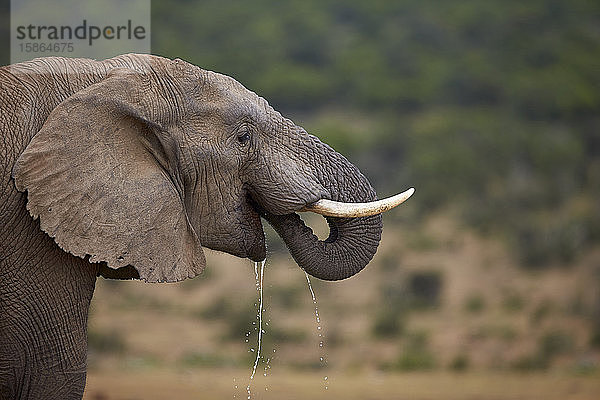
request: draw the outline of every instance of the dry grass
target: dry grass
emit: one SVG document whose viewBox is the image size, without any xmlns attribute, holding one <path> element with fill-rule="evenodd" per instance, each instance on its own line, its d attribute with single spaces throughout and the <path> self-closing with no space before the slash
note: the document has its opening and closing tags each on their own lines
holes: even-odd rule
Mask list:
<svg viewBox="0 0 600 400">
<path fill-rule="evenodd" d="M 320 399 L 371 400 L 417 399 L 422 400 L 436 399 L 455 400 L 597 400 L 600 395 L 600 380 L 597 375 L 586 377 L 548 374 L 542 375 L 420 373 L 400 374 L 338 375 L 331 376 L 328 390 L 323 387 L 323 374 L 295 374 L 274 372 L 265 378 L 261 376 L 253 383 L 251 390 L 253 399 L 316 400 Z M 137 372 L 124 374 L 119 372 L 90 373 L 84 400 L 142 400 L 176 399 L 180 400 L 195 399 L 247 399 L 246 388 L 249 370 L 220 370 L 216 371 L 197 370 L 177 373 L 170 371 Z"/>
</svg>

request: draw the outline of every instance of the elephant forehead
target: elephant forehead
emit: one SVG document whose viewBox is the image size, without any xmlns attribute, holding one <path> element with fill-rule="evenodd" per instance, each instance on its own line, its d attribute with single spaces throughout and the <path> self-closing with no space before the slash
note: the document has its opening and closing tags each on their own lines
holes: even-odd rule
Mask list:
<svg viewBox="0 0 600 400">
<path fill-rule="evenodd" d="M 263 111 L 271 110 L 271 108 L 266 100 L 247 88 L 235 79 L 229 76 L 215 72 L 209 71 L 205 71 L 206 77 L 205 81 L 208 87 L 208 93 L 220 98 L 228 104 L 238 107 L 242 107 L 250 109 L 254 111 Z"/>
</svg>

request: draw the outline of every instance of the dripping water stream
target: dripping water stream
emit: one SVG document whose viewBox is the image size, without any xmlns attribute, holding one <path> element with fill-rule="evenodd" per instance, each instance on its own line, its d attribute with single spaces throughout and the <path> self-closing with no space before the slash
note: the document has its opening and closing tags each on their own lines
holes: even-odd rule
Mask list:
<svg viewBox="0 0 600 400">
<path fill-rule="evenodd" d="M 262 353 L 263 335 L 265 331 L 263 328 L 263 315 L 264 309 L 263 294 L 264 270 L 266 259 L 261 262 L 254 262 L 256 285 L 257 290 L 259 293 L 259 297 L 257 317 L 258 321 L 258 333 L 256 357 L 253 365 L 252 370 L 246 390 L 248 400 L 252 398 L 251 385 L 254 379 L 259 362 L 263 358 Z M 317 299 L 310 280 L 309 275 L 305 272 L 306 279 L 314 307 L 314 312 L 319 343 L 319 359 L 320 365 L 323 369 L 327 364 L 324 349 L 324 336 L 318 309 Z M 328 390 L 328 376 L 324 376 L 323 381 L 324 389 Z M 264 376 L 267 376 L 267 371 L 270 367 L 269 362 L 271 359 L 267 357 Z M 254 347 L 249 350 L 254 352 Z M 236 390 L 239 386 L 235 385 Z M 249 336 L 248 332 L 245 336 Z"/>
<path fill-rule="evenodd" d="M 308 273 L 305 272 L 307 282 L 315 309 L 315 315 L 316 327 L 318 335 L 319 341 L 319 359 L 320 365 L 323 369 L 327 363 L 325 356 L 324 349 L 324 337 L 320 319 L 316 297 L 309 277 Z M 324 376 L 323 381 L 324 389 L 328 390 L 328 376 Z"/>
<path fill-rule="evenodd" d="M 257 289 L 259 292 L 259 300 L 257 317 L 259 321 L 258 332 L 257 348 L 256 357 L 246 390 L 247 394 L 247 399 L 251 399 L 251 384 L 254 378 L 259 361 L 261 359 L 262 343 L 262 336 L 264 332 L 262 324 L 263 306 L 263 292 L 264 270 L 266 259 L 261 262 L 260 270 L 260 274 L 258 267 L 259 262 L 255 262 L 255 274 Z"/>
</svg>

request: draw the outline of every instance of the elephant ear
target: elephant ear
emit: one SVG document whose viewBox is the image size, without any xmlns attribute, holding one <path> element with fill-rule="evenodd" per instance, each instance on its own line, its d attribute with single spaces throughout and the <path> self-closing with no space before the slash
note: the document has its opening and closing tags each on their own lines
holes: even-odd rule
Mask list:
<svg viewBox="0 0 600 400">
<path fill-rule="evenodd" d="M 82 258 L 89 256 L 89 262 L 105 262 L 110 268 L 135 267 L 140 278 L 148 282 L 178 281 L 198 275 L 205 267 L 205 257 L 198 238 L 188 220 L 177 170 L 178 148 L 174 140 L 157 122 L 157 114 L 165 97 L 164 93 L 149 93 L 158 90 L 144 75 L 133 71 L 120 69 L 112 72 L 102 81 L 78 92 L 58 105 L 15 164 L 13 174 L 17 189 L 28 192 L 27 208 L 35 219 L 39 216 L 41 229 L 51 236 L 62 249 Z M 152 102 L 152 106 L 144 107 L 143 101 Z"/>
</svg>

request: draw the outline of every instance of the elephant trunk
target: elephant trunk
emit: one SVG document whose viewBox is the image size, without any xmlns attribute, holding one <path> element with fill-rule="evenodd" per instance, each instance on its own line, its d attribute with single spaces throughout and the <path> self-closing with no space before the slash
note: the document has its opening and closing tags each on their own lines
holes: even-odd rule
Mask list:
<svg viewBox="0 0 600 400">
<path fill-rule="evenodd" d="M 382 229 L 382 219 L 380 214 L 371 216 L 352 218 L 326 217 L 330 230 L 330 236 L 325 240 L 319 240 L 311 228 L 307 227 L 297 214 L 276 215 L 268 213 L 264 217 L 282 238 L 297 264 L 309 274 L 322 280 L 340 280 L 353 276 L 364 268 L 370 261 L 374 255 L 380 242 Z M 334 177 L 324 178 L 321 174 L 320 179 L 329 190 L 330 200 L 349 203 L 370 202 L 376 200 L 375 192 L 367 180 L 353 164 L 327 146 L 319 144 L 327 148 L 326 166 L 320 165 L 319 171 L 339 171 Z M 324 182 L 325 178 L 331 180 Z"/>
<path fill-rule="evenodd" d="M 265 217 L 283 239 L 296 263 L 309 274 L 317 278 L 325 280 L 339 280 L 348 278 L 359 272 L 370 262 L 376 251 L 380 240 L 382 228 L 381 216 L 362 217 L 351 219 L 344 219 L 333 217 L 327 217 L 331 232 L 329 238 L 323 241 L 319 240 L 314 234 L 311 228 L 307 227 L 297 214 L 291 214 L 279 216 L 270 214 Z"/>
</svg>

